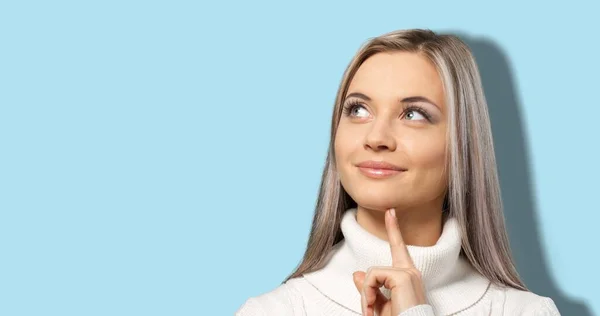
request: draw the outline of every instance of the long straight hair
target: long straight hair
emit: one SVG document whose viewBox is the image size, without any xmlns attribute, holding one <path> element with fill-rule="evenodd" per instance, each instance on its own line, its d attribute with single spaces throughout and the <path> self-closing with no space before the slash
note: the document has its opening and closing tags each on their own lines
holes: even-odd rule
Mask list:
<svg viewBox="0 0 600 316">
<path fill-rule="evenodd" d="M 362 46 L 351 61 L 345 71 L 336 96 L 332 119 L 329 148 L 321 180 L 320 189 L 306 251 L 298 267 L 283 282 L 323 267 L 333 246 L 342 240 L 341 223 L 342 215 L 348 208 L 356 207 L 356 203 L 342 187 L 335 164 L 334 140 L 342 112 L 342 104 L 353 76 L 364 61 L 375 54 L 383 52 L 413 52 L 425 57 L 436 67 L 444 86 L 446 102 L 449 106 L 449 120 L 447 158 L 449 168 L 448 187 L 445 204 L 449 216 L 457 218 L 462 235 L 462 253 L 477 271 L 494 283 L 523 290 L 527 289 L 517 273 L 511 253 L 505 225 L 489 115 L 477 64 L 468 46 L 456 36 L 448 34 L 437 34 L 430 30 L 412 29 L 391 32 L 371 39 Z"/>
</svg>

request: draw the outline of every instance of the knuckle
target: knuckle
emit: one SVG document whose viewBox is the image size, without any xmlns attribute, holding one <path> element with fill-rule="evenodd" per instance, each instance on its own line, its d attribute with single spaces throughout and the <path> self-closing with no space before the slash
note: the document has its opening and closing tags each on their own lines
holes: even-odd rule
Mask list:
<svg viewBox="0 0 600 316">
<path fill-rule="evenodd" d="M 420 271 L 421 270 L 415 269 L 417 268 L 412 268 L 411 270 L 410 268 L 410 273 L 412 274 L 414 278 L 419 279 L 423 278 L 422 277 L 422 275 Z"/>
<path fill-rule="evenodd" d="M 407 283 L 411 282 L 412 278 L 412 277 L 409 271 L 403 270 L 398 276 L 398 281 L 402 283 Z"/>
</svg>

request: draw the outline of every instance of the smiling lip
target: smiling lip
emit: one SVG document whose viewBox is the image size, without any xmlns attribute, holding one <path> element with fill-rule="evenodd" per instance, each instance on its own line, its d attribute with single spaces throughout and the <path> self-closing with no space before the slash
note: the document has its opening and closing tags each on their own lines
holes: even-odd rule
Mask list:
<svg viewBox="0 0 600 316">
<path fill-rule="evenodd" d="M 408 170 L 407 169 L 382 161 L 364 161 L 357 165 L 361 173 L 368 177 L 377 179 L 390 177 L 401 173 Z"/>
</svg>

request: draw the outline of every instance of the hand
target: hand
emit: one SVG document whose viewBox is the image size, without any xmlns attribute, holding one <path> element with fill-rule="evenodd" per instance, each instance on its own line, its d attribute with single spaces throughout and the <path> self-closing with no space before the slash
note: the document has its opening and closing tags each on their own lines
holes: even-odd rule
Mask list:
<svg viewBox="0 0 600 316">
<path fill-rule="evenodd" d="M 404 242 L 397 221 L 394 209 L 388 209 L 385 215 L 385 223 L 392 255 L 392 267 L 370 267 L 366 273 L 362 271 L 357 271 L 353 273 L 354 281 L 357 289 L 361 294 L 362 315 L 366 316 L 372 316 L 376 315 L 385 316 L 397 316 L 404 311 L 414 306 L 426 304 L 425 295 L 420 272 L 415 266 Z M 380 290 L 381 285 L 391 290 L 391 295 L 390 299 L 386 298 Z"/>
</svg>

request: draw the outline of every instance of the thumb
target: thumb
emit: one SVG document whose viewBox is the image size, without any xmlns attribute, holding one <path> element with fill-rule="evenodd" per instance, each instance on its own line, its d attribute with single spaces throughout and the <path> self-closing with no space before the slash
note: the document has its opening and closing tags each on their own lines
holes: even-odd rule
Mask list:
<svg viewBox="0 0 600 316">
<path fill-rule="evenodd" d="M 363 284 L 365 277 L 365 272 L 359 271 L 357 271 L 353 273 L 353 280 L 356 287 L 360 294 L 362 292 Z"/>
</svg>

